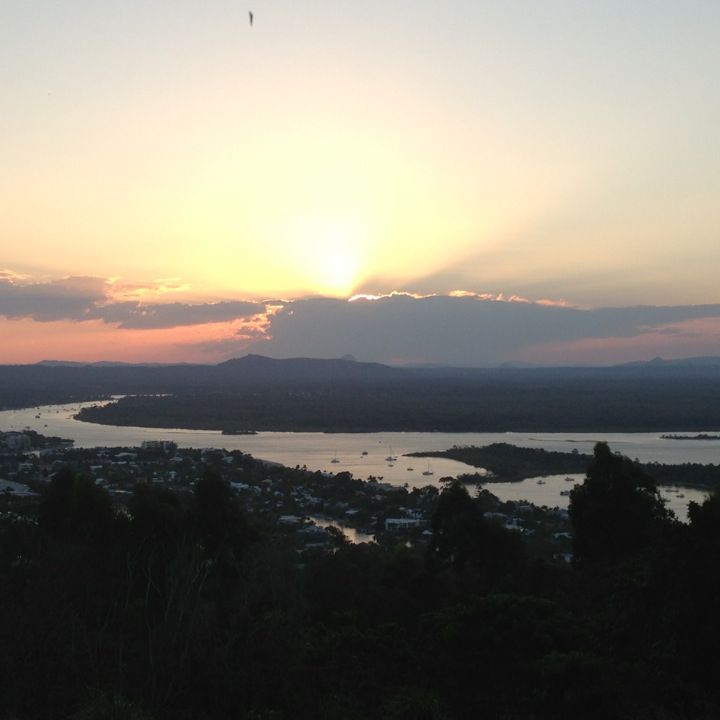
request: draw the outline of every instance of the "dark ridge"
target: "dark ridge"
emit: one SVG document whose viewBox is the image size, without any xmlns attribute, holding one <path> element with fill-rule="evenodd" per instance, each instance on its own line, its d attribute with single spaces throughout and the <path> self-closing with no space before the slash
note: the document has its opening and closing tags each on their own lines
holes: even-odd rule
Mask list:
<svg viewBox="0 0 720 720">
<path fill-rule="evenodd" d="M 217 370 L 260 380 L 313 380 L 373 378 L 396 378 L 402 374 L 404 370 L 377 363 L 368 363 L 347 359 L 326 359 L 302 358 L 276 359 L 254 354 L 250 354 L 241 358 L 231 359 L 217 365 Z"/>
</svg>

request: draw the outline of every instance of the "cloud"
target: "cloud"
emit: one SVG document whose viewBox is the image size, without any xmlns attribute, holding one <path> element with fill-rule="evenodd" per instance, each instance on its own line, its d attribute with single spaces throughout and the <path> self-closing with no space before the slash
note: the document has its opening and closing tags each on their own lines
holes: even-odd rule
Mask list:
<svg viewBox="0 0 720 720">
<path fill-rule="evenodd" d="M 0 268 L 0 281 L 18 282 L 27 281 L 31 280 L 29 276 L 18 273 L 17 272 L 7 268 Z"/>
<path fill-rule="evenodd" d="M 108 280 L 110 297 L 115 302 L 136 300 L 141 301 L 148 298 L 154 298 L 172 293 L 182 293 L 190 290 L 190 285 L 179 278 L 159 278 L 150 283 L 139 283 L 123 281 L 122 278 L 116 277 Z"/>
<path fill-rule="evenodd" d="M 271 319 L 266 338 L 250 344 L 247 349 L 276 356 L 339 357 L 347 353 L 363 360 L 405 363 L 438 363 L 468 366 L 489 365 L 520 358 L 528 359 L 530 349 L 543 347 L 545 354 L 549 346 L 612 338 L 626 338 L 620 345 L 628 347 L 650 334 L 666 333 L 674 324 L 707 318 L 720 318 L 720 305 L 583 309 L 546 301 L 535 302 L 513 296 L 501 299 L 473 294 L 417 296 L 399 293 L 384 296 L 358 297 L 351 301 L 317 298 L 288 302 Z M 592 363 L 593 343 L 585 343 L 588 353 L 583 361 Z M 231 345 L 225 341 L 223 351 L 232 353 Z M 236 349 L 245 350 L 247 343 L 244 339 Z M 582 362 L 576 355 L 572 362 Z"/>
<path fill-rule="evenodd" d="M 704 356 L 717 356 L 720 352 L 720 316 L 690 319 L 665 325 L 646 326 L 637 334 L 626 336 L 602 337 L 598 338 L 590 337 L 558 343 L 542 343 L 525 348 L 519 358 L 551 365 L 574 364 L 614 364 L 660 357 L 668 359 Z"/>
<path fill-rule="evenodd" d="M 83 320 L 96 303 L 105 299 L 106 282 L 100 278 L 86 277 L 71 277 L 45 282 L 18 282 L 18 276 L 3 274 L 0 278 L 0 314 L 8 319 L 30 318 L 42 322 L 62 320 Z"/>
<path fill-rule="evenodd" d="M 108 304 L 95 308 L 90 312 L 89 317 L 108 323 L 113 323 L 124 329 L 153 329 L 226 322 L 248 318 L 265 312 L 265 306 L 261 303 L 238 301 L 221 301 L 223 302 L 193 304 L 176 302 L 168 303 L 145 304 L 134 302 L 124 302 Z"/>
<path fill-rule="evenodd" d="M 131 283 L 95 277 L 70 277 L 40 281 L 0 268 L 0 316 L 10 320 L 27 319 L 44 323 L 59 321 L 99 326 L 99 337 L 116 330 L 139 332 L 188 328 L 187 332 L 171 334 L 177 350 L 218 360 L 250 351 L 276 356 L 340 357 L 348 353 L 362 360 L 396 363 L 429 363 L 468 366 L 494 365 L 509 360 L 530 360 L 556 364 L 616 362 L 659 354 L 672 358 L 692 354 L 720 354 L 720 305 L 646 306 L 585 309 L 552 299 L 531 300 L 521 295 L 460 291 L 437 294 L 401 292 L 359 295 L 350 299 L 312 298 L 258 302 L 230 299 L 207 302 L 157 302 L 168 294 L 186 289 L 180 279 L 158 280 L 151 283 Z"/>
<path fill-rule="evenodd" d="M 265 303 L 230 300 L 199 303 L 174 302 L 170 303 L 141 302 L 134 300 L 115 301 L 118 288 L 114 282 L 99 277 L 69 277 L 42 282 L 32 281 L 9 270 L 0 270 L 0 316 L 10 319 L 29 319 L 39 322 L 68 321 L 80 322 L 96 320 L 125 329 L 155 329 L 228 322 L 252 317 L 265 312 Z M 140 285 L 122 285 L 123 292 L 144 295 L 153 290 L 158 294 L 185 287 L 180 282 L 157 281 L 154 286 Z"/>
</svg>

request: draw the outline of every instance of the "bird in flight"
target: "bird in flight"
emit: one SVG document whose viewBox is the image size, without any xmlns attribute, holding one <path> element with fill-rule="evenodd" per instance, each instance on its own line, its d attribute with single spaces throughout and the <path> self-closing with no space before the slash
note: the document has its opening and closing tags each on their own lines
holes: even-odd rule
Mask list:
<svg viewBox="0 0 720 720">
<path fill-rule="evenodd" d="M 249 22 L 250 26 L 253 26 L 254 19 L 254 15 L 252 11 L 249 11 Z"/>
</svg>

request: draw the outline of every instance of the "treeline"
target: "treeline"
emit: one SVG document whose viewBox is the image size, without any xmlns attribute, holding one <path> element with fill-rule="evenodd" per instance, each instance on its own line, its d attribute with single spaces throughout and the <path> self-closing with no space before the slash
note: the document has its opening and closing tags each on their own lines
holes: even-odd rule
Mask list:
<svg viewBox="0 0 720 720">
<path fill-rule="evenodd" d="M 442 451 L 425 451 L 408 454 L 417 457 L 437 457 L 453 459 L 475 467 L 486 469 L 492 475 L 488 479 L 495 482 L 502 481 L 513 482 L 532 477 L 544 475 L 572 474 L 585 472 L 593 456 L 576 452 L 567 453 L 536 448 L 519 447 L 508 443 L 493 443 L 486 446 L 458 446 Z"/>
<path fill-rule="evenodd" d="M 512 432 L 619 432 L 677 430 L 689 431 L 720 426 L 720 384 L 717 379 L 697 381 L 681 377 L 672 382 L 656 378 L 630 377 L 597 371 L 582 377 L 575 373 L 543 375 L 541 371 L 529 371 L 525 374 L 496 372 L 466 377 L 442 377 L 401 374 L 398 378 L 363 382 L 322 382 L 287 384 L 258 384 L 248 388 L 229 387 L 215 391 L 182 389 L 169 396 L 128 397 L 108 406 L 82 410 L 79 419 L 106 424 L 217 430 L 247 429 L 258 431 L 372 432 L 379 431 Z"/>
<path fill-rule="evenodd" d="M 274 526 L 245 513 L 228 485 L 211 471 L 183 495 L 145 483 L 136 486 L 126 505 L 118 506 L 90 480 L 61 470 L 48 486 L 38 506 L 22 514 L 5 512 L 0 523 L 0 717 L 29 719 L 131 720 L 238 719 L 462 720 L 473 717 L 531 720 L 717 718 L 720 714 L 720 662 L 716 650 L 720 632 L 720 502 L 715 498 L 691 507 L 689 525 L 679 524 L 663 507 L 654 480 L 633 463 L 598 444 L 585 483 L 572 491 L 570 511 L 574 529 L 574 565 L 534 560 L 522 536 L 483 516 L 483 496 L 474 499 L 456 482 L 437 496 L 428 543 L 412 546 L 346 545 L 300 553 Z"/>
<path fill-rule="evenodd" d="M 720 427 L 720 367 L 658 367 L 491 369 L 402 369 L 344 360 L 279 360 L 250 356 L 215 366 L 119 367 L 95 366 L 78 367 L 0 366 L 0 408 L 30 406 L 42 403 L 98 399 L 112 395 L 145 395 L 102 408 L 84 411 L 81 419 L 110 424 L 226 430 L 322 431 L 326 432 L 409 431 L 487 432 L 508 431 L 698 431 Z"/>
</svg>

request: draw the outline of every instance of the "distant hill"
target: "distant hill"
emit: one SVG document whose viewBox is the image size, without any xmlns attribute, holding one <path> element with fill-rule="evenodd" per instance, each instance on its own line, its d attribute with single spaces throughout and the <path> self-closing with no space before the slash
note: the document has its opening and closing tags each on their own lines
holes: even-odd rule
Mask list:
<svg viewBox="0 0 720 720">
<path fill-rule="evenodd" d="M 145 396 L 123 401 L 117 406 L 86 413 L 83 418 L 115 424 L 218 429 L 358 431 L 396 430 L 495 431 L 594 431 L 598 430 L 680 432 L 720 431 L 720 360 L 693 359 L 689 362 L 659 361 L 615 367 L 515 368 L 397 368 L 347 359 L 275 358 L 250 355 L 214 365 L 127 365 L 117 364 L 0 366 L 0 408 L 30 407 L 43 404 L 90 401 L 116 395 Z"/>
<path fill-rule="evenodd" d="M 720 357 L 712 356 L 701 356 L 699 357 L 694 357 L 674 359 L 665 359 L 660 357 L 656 357 L 648 361 L 637 361 L 621 364 L 616 367 L 720 367 Z"/>
<path fill-rule="evenodd" d="M 85 363 L 77 361 L 48 360 L 43 360 L 36 363 L 35 362 L 35 366 L 40 367 L 83 367 L 92 363 Z"/>
<path fill-rule="evenodd" d="M 402 374 L 404 370 L 377 363 L 365 363 L 350 359 L 321 359 L 303 358 L 275 359 L 259 355 L 250 354 L 241 358 L 232 359 L 215 366 L 216 371 L 226 376 L 262 382 L 273 381 L 280 382 L 345 380 L 394 379 Z"/>
<path fill-rule="evenodd" d="M 62 361 L 45 361 L 32 365 L 0 365 L 0 409 L 24 407 L 46 404 L 95 400 L 118 394 L 160 394 L 214 392 L 230 392 L 261 387 L 315 384 L 340 384 L 351 385 L 370 382 L 392 382 L 402 375 L 403 370 L 376 363 L 363 363 L 348 359 L 321 359 L 299 358 L 278 360 L 257 355 L 250 355 L 214 365 L 174 364 L 170 365 L 103 362 L 86 364 Z"/>
<path fill-rule="evenodd" d="M 35 363 L 35 366 L 50 367 L 165 367 L 181 365 L 189 365 L 192 363 L 168 363 L 148 362 L 134 363 L 119 361 L 102 361 L 88 362 L 57 360 L 43 360 Z"/>
</svg>

